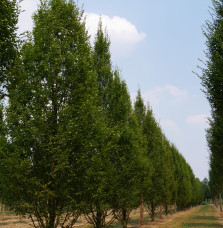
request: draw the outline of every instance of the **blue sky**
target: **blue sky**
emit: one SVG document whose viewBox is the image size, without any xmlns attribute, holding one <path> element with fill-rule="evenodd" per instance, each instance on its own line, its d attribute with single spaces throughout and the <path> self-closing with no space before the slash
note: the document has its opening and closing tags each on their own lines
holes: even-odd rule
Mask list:
<svg viewBox="0 0 223 228">
<path fill-rule="evenodd" d="M 185 1 L 181 0 L 158 0 L 154 1 L 150 0 L 79 0 L 78 5 L 83 7 L 87 19 L 86 24 L 90 34 L 92 34 L 92 41 L 97 28 L 98 19 L 101 15 L 103 23 L 106 27 L 110 36 L 111 42 L 111 49 L 113 65 L 118 66 L 121 70 L 122 77 L 126 82 L 133 101 L 139 87 L 146 103 L 151 105 L 156 117 L 168 139 L 173 142 L 186 159 L 191 166 L 196 176 L 202 180 L 204 177 L 208 177 L 208 151 L 205 136 L 205 130 L 208 126 L 206 117 L 210 116 L 210 107 L 201 89 L 200 80 L 192 71 L 199 73 L 197 65 L 203 66 L 197 58 L 205 60 L 204 50 L 206 49 L 205 43 L 205 39 L 202 33 L 202 27 L 207 19 L 210 19 L 209 8 L 212 5 L 211 0 L 189 0 Z M 32 24 L 31 15 L 36 10 L 39 0 L 23 0 L 21 7 L 26 11 L 21 14 L 19 24 L 19 32 L 32 29 Z"/>
</svg>

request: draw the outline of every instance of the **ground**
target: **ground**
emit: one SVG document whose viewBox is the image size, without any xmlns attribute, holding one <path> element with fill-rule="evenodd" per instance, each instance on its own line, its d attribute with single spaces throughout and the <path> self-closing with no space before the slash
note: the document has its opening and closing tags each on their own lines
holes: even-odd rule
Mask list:
<svg viewBox="0 0 223 228">
<path fill-rule="evenodd" d="M 155 222 L 151 222 L 149 218 L 146 214 L 148 213 L 145 211 L 145 224 L 140 228 L 164 228 L 197 227 L 201 228 L 212 227 L 223 227 L 223 213 L 220 213 L 218 208 L 216 208 L 212 205 L 202 205 L 185 211 L 179 212 L 173 215 L 163 216 L 163 218 L 161 219 L 156 218 Z M 0 228 L 26 228 L 31 227 L 31 222 L 27 218 L 23 218 L 10 214 L 0 215 Z M 139 227 L 139 215 L 138 211 L 135 211 L 129 224 L 128 228 L 134 228 Z M 75 227 L 82 228 L 92 227 L 87 224 L 83 217 L 81 217 Z M 112 225 L 113 228 L 121 227 L 117 222 Z"/>
</svg>

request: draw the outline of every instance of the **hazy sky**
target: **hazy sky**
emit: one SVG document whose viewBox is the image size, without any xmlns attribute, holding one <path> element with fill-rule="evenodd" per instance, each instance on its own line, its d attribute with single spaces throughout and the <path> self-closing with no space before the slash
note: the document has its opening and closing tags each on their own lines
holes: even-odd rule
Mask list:
<svg viewBox="0 0 223 228">
<path fill-rule="evenodd" d="M 87 27 L 92 37 L 92 42 L 97 28 L 98 20 L 100 16 L 109 33 L 111 41 L 111 49 L 113 65 L 119 67 L 122 73 L 122 77 L 126 82 L 133 101 L 139 87 L 146 103 L 149 103 L 153 109 L 156 117 L 168 139 L 173 142 L 191 166 L 196 176 L 202 180 L 204 177 L 208 177 L 208 151 L 205 136 L 205 130 L 208 126 L 206 117 L 210 116 L 210 107 L 201 89 L 200 80 L 192 71 L 199 73 L 197 65 L 203 66 L 198 59 L 205 60 L 204 52 L 206 48 L 205 43 L 205 39 L 202 33 L 202 27 L 207 19 L 210 19 L 209 8 L 211 5 L 211 0 L 115 0 L 79 0 L 78 5 L 84 9 L 87 20 Z M 21 14 L 19 24 L 19 32 L 32 29 L 32 21 L 31 16 L 37 8 L 38 0 L 23 0 L 21 5 L 24 12 Z"/>
</svg>

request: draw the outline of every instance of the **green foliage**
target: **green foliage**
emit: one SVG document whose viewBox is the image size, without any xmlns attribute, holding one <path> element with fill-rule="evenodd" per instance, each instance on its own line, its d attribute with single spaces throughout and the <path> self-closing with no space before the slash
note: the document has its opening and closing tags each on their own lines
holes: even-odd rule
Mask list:
<svg viewBox="0 0 223 228">
<path fill-rule="evenodd" d="M 200 77 L 202 81 L 202 85 L 203 85 L 205 89 L 205 93 L 213 110 L 220 115 L 223 119 L 223 107 L 222 103 L 223 97 L 223 76 L 222 72 L 223 63 L 222 65 L 223 49 L 222 45 L 223 37 L 223 22 L 222 18 L 223 14 L 223 0 L 213 0 L 213 8 L 212 17 L 213 21 L 207 21 L 204 30 L 204 35 L 207 39 L 206 44 L 207 49 L 206 54 L 207 59 L 205 63 L 206 67 L 202 69 L 202 76 Z"/>
<path fill-rule="evenodd" d="M 91 158 L 100 145 L 103 134 L 103 126 L 100 122 L 96 105 L 97 90 L 90 45 L 83 20 L 82 14 L 72 1 L 67 2 L 63 0 L 52 0 L 48 2 L 43 1 L 34 17 L 33 37 L 24 42 L 21 50 L 20 57 L 17 61 L 17 67 L 9 79 L 8 89 L 9 97 L 9 106 L 7 110 L 7 123 L 10 147 L 10 151 L 2 162 L 4 167 L 15 167 L 2 174 L 5 181 L 3 188 L 6 193 L 4 197 L 6 202 L 19 213 L 27 213 L 36 217 L 41 227 L 56 227 L 63 224 L 70 217 L 74 216 L 69 226 L 73 224 L 82 209 L 82 201 L 86 197 L 84 189 L 91 184 L 86 173 L 91 164 Z"/>
<path fill-rule="evenodd" d="M 222 118 L 221 118 L 213 113 L 213 119 L 209 121 L 210 125 L 210 127 L 207 131 L 207 136 L 206 134 L 209 149 L 210 151 L 210 174 L 209 172 L 210 180 L 210 185 L 213 195 L 218 194 L 218 193 L 223 191 L 223 179 L 222 175 L 223 167 L 222 161 L 223 162 L 222 158 L 223 138 L 222 139 L 223 133 L 223 123 Z"/>
<path fill-rule="evenodd" d="M 9 38 L 1 36 L 1 73 L 8 77 L 6 81 L 1 78 L 3 85 L 7 91 L 8 101 L 7 107 L 0 106 L 0 199 L 19 214 L 28 214 L 32 220 L 34 227 L 54 228 L 59 227 L 72 227 L 82 212 L 89 222 L 96 228 L 106 227 L 115 218 L 119 220 L 123 227 L 127 227 L 130 212 L 139 206 L 142 194 L 145 204 L 150 208 L 153 217 L 157 206 L 161 204 L 166 206 L 176 202 L 181 208 L 200 202 L 202 193 L 200 181 L 195 177 L 190 167 L 180 153 L 168 140 L 163 133 L 153 114 L 151 107 L 146 108 L 139 90 L 133 109 L 126 83 L 121 79 L 119 70 L 112 68 L 109 39 L 107 33 L 102 31 L 102 24 L 100 20 L 93 49 L 90 45 L 89 37 L 86 31 L 83 13 L 76 5 L 73 0 L 43 0 L 34 17 L 34 27 L 32 33 L 22 42 L 19 50 L 16 54 L 15 24 L 17 20 L 18 12 L 16 2 L 2 0 L 1 10 L 7 6 L 9 10 L 6 14 L 0 16 L 0 24 L 10 15 L 9 28 L 1 27 Z M 210 132 L 210 145 L 222 146 L 216 143 L 215 131 Z M 114 214 L 110 222 L 106 218 L 110 213 Z M 38 225 L 33 222 L 36 217 Z M 11 67 L 10 74 L 7 70 Z"/>
<path fill-rule="evenodd" d="M 217 194 L 223 190 L 222 169 L 222 135 L 223 107 L 222 103 L 223 97 L 223 76 L 222 72 L 223 60 L 223 48 L 222 44 L 223 38 L 223 0 L 213 0 L 212 15 L 212 21 L 207 21 L 204 31 L 204 35 L 206 38 L 206 48 L 207 46 L 206 55 L 207 59 L 205 62 L 205 68 L 202 69 L 202 76 L 200 77 L 202 81 L 202 85 L 204 86 L 206 96 L 211 106 L 212 110 L 212 119 L 210 122 L 210 127 L 207 132 L 207 138 L 208 144 L 210 151 L 210 184 L 213 194 Z"/>
<path fill-rule="evenodd" d="M 207 178 L 204 178 L 201 183 L 202 185 L 202 187 L 204 195 L 204 200 L 213 198 L 211 196 L 210 188 L 209 183 L 209 182 Z"/>
<path fill-rule="evenodd" d="M 16 25 L 18 21 L 18 18 L 19 12 L 17 0 L 1 0 L 0 5 L 0 97 L 6 92 L 3 88 L 7 75 L 7 73 L 9 73 L 10 68 L 13 67 L 14 61 L 16 57 L 17 44 L 16 33 Z"/>
</svg>

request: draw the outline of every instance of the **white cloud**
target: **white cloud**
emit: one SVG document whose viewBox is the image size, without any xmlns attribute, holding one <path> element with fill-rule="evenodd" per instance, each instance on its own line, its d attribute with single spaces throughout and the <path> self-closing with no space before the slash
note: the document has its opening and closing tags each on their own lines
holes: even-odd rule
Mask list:
<svg viewBox="0 0 223 228">
<path fill-rule="evenodd" d="M 160 104 L 161 103 L 167 102 L 170 103 L 174 103 L 179 102 L 184 100 L 188 97 L 188 93 L 186 90 L 182 90 L 172 85 L 166 85 L 164 86 L 158 86 L 153 89 L 146 92 L 142 93 L 142 97 L 143 97 L 145 102 L 149 102 L 152 106 L 156 106 Z M 133 93 L 131 97 L 134 98 L 134 95 L 136 96 L 136 94 L 134 94 Z"/>
<path fill-rule="evenodd" d="M 142 32 L 138 32 L 136 26 L 124 18 L 116 16 L 112 17 L 112 18 L 106 15 L 100 15 L 92 13 L 85 13 L 86 19 L 86 26 L 91 36 L 91 42 L 93 43 L 95 35 L 97 31 L 99 19 L 101 17 L 104 28 L 106 27 L 111 40 L 111 48 L 112 56 L 117 58 L 122 57 L 128 56 L 134 49 L 137 43 L 145 39 L 146 34 Z M 37 10 L 37 7 L 40 1 L 38 0 L 23 0 L 21 4 L 20 3 L 22 12 L 19 17 L 18 30 L 18 34 L 28 30 L 31 31 L 33 26 L 33 22 L 32 17 L 33 13 Z"/>
<path fill-rule="evenodd" d="M 116 57 L 123 57 L 127 56 L 132 52 L 136 45 L 136 44 L 145 39 L 146 35 L 146 34 L 142 32 L 138 32 L 138 31 L 135 25 L 128 21 L 127 19 L 116 16 L 112 17 L 112 18 L 106 15 L 100 15 L 92 13 L 86 13 L 86 28 L 88 29 L 89 33 L 91 36 L 91 42 L 93 42 L 95 35 L 97 31 L 99 19 L 101 16 L 102 23 L 104 28 L 106 28 L 110 37 L 111 41 L 111 51 L 113 56 Z"/>
<path fill-rule="evenodd" d="M 191 116 L 186 119 L 186 122 L 192 124 L 207 124 L 208 118 L 208 116 L 204 114 L 199 114 L 197 115 Z"/>
<path fill-rule="evenodd" d="M 169 130 L 179 133 L 182 131 L 180 129 L 174 121 L 170 120 L 161 120 L 160 123 L 161 126 L 164 130 L 169 131 L 171 131 Z"/>
</svg>

